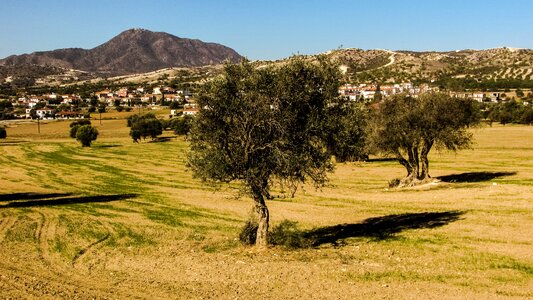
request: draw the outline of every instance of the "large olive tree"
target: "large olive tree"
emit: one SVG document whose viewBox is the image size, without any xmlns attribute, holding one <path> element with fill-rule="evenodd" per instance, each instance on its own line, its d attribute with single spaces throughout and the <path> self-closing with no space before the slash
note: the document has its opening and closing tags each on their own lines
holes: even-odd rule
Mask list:
<svg viewBox="0 0 533 300">
<path fill-rule="evenodd" d="M 445 93 L 425 93 L 416 98 L 406 94 L 399 94 L 386 99 L 377 106 L 371 123 L 368 139 L 372 149 L 384 153 L 394 155 L 407 171 L 407 175 L 400 182 L 400 186 L 412 186 L 430 180 L 428 155 L 433 146 L 454 151 L 469 147 L 473 136 L 467 129 L 471 126 L 478 124 L 480 119 L 479 109 L 474 101 L 469 99 L 454 98 Z"/>
<path fill-rule="evenodd" d="M 216 183 L 238 180 L 242 182 L 246 192 L 253 198 L 258 218 L 256 245 L 266 245 L 269 225 L 269 211 L 265 201 L 270 197 L 270 189 L 273 182 L 280 181 L 294 185 L 310 179 L 317 185 L 323 185 L 326 181 L 326 172 L 333 169 L 323 132 L 324 115 L 327 107 L 338 100 L 339 71 L 337 66 L 322 59 L 315 63 L 308 62 L 294 57 L 290 62 L 281 66 L 256 69 L 250 63 L 244 62 L 238 65 L 226 64 L 222 75 L 206 85 L 198 100 L 201 110 L 197 116 L 190 134 L 190 146 L 189 165 L 195 175 L 205 181 Z"/>
</svg>

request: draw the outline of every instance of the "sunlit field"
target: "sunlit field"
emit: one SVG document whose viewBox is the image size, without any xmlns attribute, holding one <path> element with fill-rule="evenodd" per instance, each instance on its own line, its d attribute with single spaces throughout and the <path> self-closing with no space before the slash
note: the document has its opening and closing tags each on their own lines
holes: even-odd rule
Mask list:
<svg viewBox="0 0 533 300">
<path fill-rule="evenodd" d="M 430 156 L 430 175 L 443 179 L 440 183 L 407 189 L 388 189 L 388 181 L 405 175 L 403 167 L 395 161 L 375 158 L 369 162 L 338 164 L 327 187 L 317 190 L 312 185 L 300 187 L 293 199 L 282 187 L 276 187 L 273 193 L 276 197 L 268 202 L 271 214 L 271 228 L 289 219 L 314 242 L 311 247 L 295 248 L 276 246 L 264 249 L 240 245 L 239 232 L 251 213 L 252 201 L 239 193 L 239 184 L 234 184 L 215 189 L 194 179 L 185 164 L 188 147 L 184 138 L 166 131 L 164 141 L 132 143 L 124 117 L 129 113 L 104 113 L 101 125 L 97 113 L 91 123 L 101 132 L 91 148 L 84 148 L 68 136 L 69 121 L 41 121 L 39 134 L 36 122 L 8 123 L 8 138 L 0 141 L 0 294 L 4 298 L 56 297 L 61 298 L 183 298 L 250 299 L 459 298 L 480 299 L 533 297 L 533 126 L 496 126 L 474 129 L 474 148 L 456 153 L 434 151 Z"/>
</svg>

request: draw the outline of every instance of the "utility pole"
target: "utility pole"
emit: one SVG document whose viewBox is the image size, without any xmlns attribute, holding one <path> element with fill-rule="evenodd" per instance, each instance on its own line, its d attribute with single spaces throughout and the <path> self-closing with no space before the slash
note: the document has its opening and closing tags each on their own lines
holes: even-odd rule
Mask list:
<svg viewBox="0 0 533 300">
<path fill-rule="evenodd" d="M 38 132 L 40 135 L 40 117 L 37 117 L 37 122 L 38 120 L 37 124 L 38 122 Z"/>
</svg>

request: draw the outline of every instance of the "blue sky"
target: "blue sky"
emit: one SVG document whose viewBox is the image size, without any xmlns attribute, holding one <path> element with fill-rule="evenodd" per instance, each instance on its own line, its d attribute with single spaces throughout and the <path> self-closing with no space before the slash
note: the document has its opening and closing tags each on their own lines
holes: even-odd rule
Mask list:
<svg viewBox="0 0 533 300">
<path fill-rule="evenodd" d="M 432 0 L 375 0 L 322 0 L 251 0 L 247 1 L 159 0 L 148 1 L 124 0 L 0 0 L 0 59 L 9 55 L 62 48 L 79 47 L 88 49 L 100 45 L 119 33 L 130 28 L 142 28 L 154 31 L 164 31 L 177 36 L 224 44 L 250 59 L 278 59 L 298 53 L 305 54 L 314 54 L 341 47 L 348 48 L 406 50 L 435 50 L 484 49 L 504 46 L 526 48 L 533 48 L 533 0 L 450 0 L 446 1 Z"/>
</svg>

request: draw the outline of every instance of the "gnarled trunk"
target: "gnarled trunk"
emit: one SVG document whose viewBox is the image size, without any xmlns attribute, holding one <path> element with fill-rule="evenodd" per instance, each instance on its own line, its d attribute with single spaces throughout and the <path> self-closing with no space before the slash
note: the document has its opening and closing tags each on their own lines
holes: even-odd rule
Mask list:
<svg viewBox="0 0 533 300">
<path fill-rule="evenodd" d="M 258 226 L 256 238 L 256 246 L 268 246 L 268 239 L 269 217 L 269 211 L 263 200 L 262 203 L 256 201 L 256 211 L 258 215 Z"/>
<path fill-rule="evenodd" d="M 433 144 L 433 141 L 428 140 L 424 140 L 422 144 L 421 150 L 420 153 L 421 169 L 421 173 L 419 179 L 423 181 L 427 181 L 431 178 L 429 174 L 429 164 L 428 155 L 430 151 Z"/>
<path fill-rule="evenodd" d="M 258 227 L 256 237 L 256 241 L 255 246 L 267 246 L 268 244 L 269 215 L 269 211 L 266 205 L 265 200 L 265 188 L 261 188 L 257 186 L 252 186 L 252 191 L 253 197 L 255 204 L 255 209 L 257 213 L 258 219 Z"/>
<path fill-rule="evenodd" d="M 407 152 L 408 156 L 406 160 L 402 155 L 398 149 L 396 155 L 400 163 L 406 168 L 407 172 L 406 176 L 400 180 L 399 187 L 403 187 L 416 185 L 418 181 L 419 173 L 419 156 L 418 149 L 417 145 L 413 145 Z"/>
</svg>

